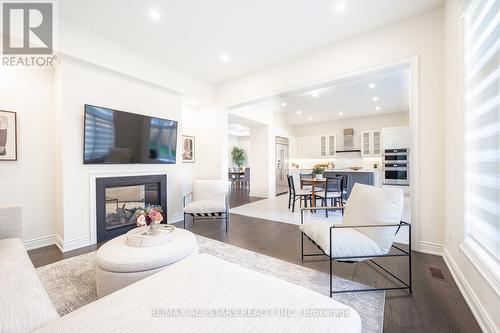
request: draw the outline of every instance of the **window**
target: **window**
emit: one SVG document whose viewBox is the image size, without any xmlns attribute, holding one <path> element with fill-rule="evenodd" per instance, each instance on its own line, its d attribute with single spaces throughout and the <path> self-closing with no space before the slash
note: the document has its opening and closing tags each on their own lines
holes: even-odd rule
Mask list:
<svg viewBox="0 0 500 333">
<path fill-rule="evenodd" d="M 480 259 L 497 278 L 500 259 L 500 79 L 500 0 L 479 0 L 471 2 L 464 15 L 465 49 L 465 82 L 464 149 L 465 182 L 464 203 L 466 228 L 466 244 L 471 243 L 480 252 Z"/>
</svg>

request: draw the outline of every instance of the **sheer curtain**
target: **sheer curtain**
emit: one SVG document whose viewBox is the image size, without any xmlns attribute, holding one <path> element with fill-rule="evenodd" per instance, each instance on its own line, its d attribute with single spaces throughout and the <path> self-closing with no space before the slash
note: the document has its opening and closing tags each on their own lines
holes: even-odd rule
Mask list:
<svg viewBox="0 0 500 333">
<path fill-rule="evenodd" d="M 465 186 L 464 197 L 466 232 L 466 241 L 473 245 L 480 253 L 479 257 L 498 278 L 500 264 L 500 96 L 500 0 L 480 0 L 471 2 L 464 15 L 465 51 L 465 101 L 464 128 L 465 132 L 464 143 Z"/>
</svg>

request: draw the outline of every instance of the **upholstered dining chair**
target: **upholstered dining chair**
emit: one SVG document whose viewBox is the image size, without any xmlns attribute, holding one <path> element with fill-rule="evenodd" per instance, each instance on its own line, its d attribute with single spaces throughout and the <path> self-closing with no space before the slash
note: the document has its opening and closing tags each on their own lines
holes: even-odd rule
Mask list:
<svg viewBox="0 0 500 333">
<path fill-rule="evenodd" d="M 323 190 L 316 192 L 315 196 L 317 200 L 321 200 L 321 207 L 327 207 L 329 203 L 331 206 L 341 206 L 343 201 L 342 199 L 343 191 L 343 177 L 336 177 L 328 176 L 324 178 L 326 179 L 325 185 Z M 328 217 L 328 209 L 325 209 L 325 217 Z"/>
<path fill-rule="evenodd" d="M 331 209 L 344 209 L 343 223 L 319 221 L 304 221 L 304 211 L 312 209 L 307 207 L 301 210 L 301 249 L 302 261 L 305 257 L 326 255 L 330 262 L 330 296 L 335 293 L 386 290 L 407 289 L 412 293 L 411 254 L 411 224 L 401 221 L 404 204 L 404 197 L 402 189 L 390 188 L 380 188 L 356 183 L 345 206 L 329 207 L 315 207 L 314 210 Z M 337 261 L 354 263 L 367 261 L 375 265 L 395 279 L 396 286 L 381 288 L 366 288 L 350 290 L 333 290 L 333 272 L 332 265 L 333 261 Z M 382 257 L 401 257 L 402 255 L 408 257 L 408 282 L 406 282 L 372 259 Z M 402 228 L 408 228 L 409 238 L 409 244 L 407 250 L 395 245 L 394 240 L 396 234 Z M 304 254 L 304 235 L 317 247 L 321 253 Z"/>
<path fill-rule="evenodd" d="M 184 229 L 186 229 L 186 219 L 187 215 L 192 216 L 192 224 L 187 228 L 190 229 L 196 220 L 224 220 L 225 224 L 226 234 L 228 231 L 228 227 L 230 219 L 228 195 L 228 181 L 222 180 L 194 180 L 192 187 L 192 192 L 183 197 L 184 223 Z M 191 198 L 191 202 L 187 203 L 188 198 Z"/>
<path fill-rule="evenodd" d="M 307 203 L 310 202 L 312 207 L 312 193 L 310 190 L 302 189 L 296 189 L 295 186 L 294 180 L 292 175 L 288 175 L 290 176 L 287 176 L 289 191 L 288 209 L 292 208 L 292 214 L 295 210 L 295 203 L 298 199 L 301 208 L 303 203 L 306 208 L 307 207 Z"/>
<path fill-rule="evenodd" d="M 240 189 L 244 188 L 243 187 L 242 185 L 249 187 L 250 183 L 250 167 L 246 167 L 242 176 L 236 180 L 240 185 Z"/>
</svg>

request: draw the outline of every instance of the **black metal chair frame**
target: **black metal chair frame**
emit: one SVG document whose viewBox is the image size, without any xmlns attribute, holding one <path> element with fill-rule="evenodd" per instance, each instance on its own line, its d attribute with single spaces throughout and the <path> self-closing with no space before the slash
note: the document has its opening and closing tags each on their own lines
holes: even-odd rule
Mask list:
<svg viewBox="0 0 500 333">
<path fill-rule="evenodd" d="M 343 195 L 344 187 L 343 183 L 344 179 L 343 176 L 335 176 L 333 177 L 324 177 L 326 180 L 323 194 L 316 194 L 316 200 L 321 200 L 322 206 L 323 207 L 329 206 L 328 205 L 328 199 L 331 199 L 331 206 L 335 206 L 334 202 L 338 202 L 341 207 L 343 204 Z M 334 197 L 328 198 L 328 192 L 334 192 L 332 191 L 328 191 L 329 181 L 335 181 L 339 182 L 340 186 L 339 191 L 334 191 L 340 193 L 340 197 Z M 328 209 L 325 209 L 325 217 L 328 217 Z M 343 214 L 343 209 L 342 211 L 342 216 Z"/>
<path fill-rule="evenodd" d="M 300 204 L 302 207 L 302 200 L 304 200 L 305 206 L 306 208 L 307 206 L 307 200 L 309 200 L 310 204 L 311 207 L 312 205 L 312 193 L 310 194 L 304 194 L 300 195 L 296 194 L 296 192 L 293 180 L 293 175 L 287 176 L 289 190 L 288 209 L 292 208 L 292 212 L 294 212 L 295 208 L 295 202 L 300 199 Z"/>
<path fill-rule="evenodd" d="M 301 231 L 301 248 L 302 262 L 304 257 L 321 256 L 328 256 L 330 265 L 329 269 L 330 275 L 330 297 L 336 293 L 376 291 L 402 290 L 407 289 L 412 293 L 412 280 L 411 257 L 411 224 L 402 221 L 398 224 L 370 225 L 358 225 L 354 226 L 350 225 L 333 225 L 330 229 L 329 241 L 330 247 L 329 251 L 330 255 L 326 254 L 321 247 L 305 234 Z M 401 279 L 384 267 L 370 259 L 368 261 L 374 264 L 402 284 L 402 286 L 397 287 L 375 288 L 368 288 L 348 290 L 333 290 L 333 261 L 349 262 L 351 259 L 375 258 L 379 257 L 408 257 L 408 271 L 409 281 L 406 282 Z M 390 246 L 400 252 L 397 253 L 380 255 L 357 256 L 339 257 L 332 257 L 332 231 L 335 229 L 345 228 L 382 227 L 397 227 L 396 235 L 401 227 L 408 227 L 409 235 L 409 246 L 407 251 L 393 244 Z M 304 254 L 304 234 L 321 252 L 318 254 Z M 317 207 L 313 210 L 332 209 L 344 209 L 344 207 Z M 304 221 L 304 211 L 314 209 L 308 208 L 303 208 L 301 211 L 301 225 Z M 351 264 L 357 261 L 350 261 Z"/>
<path fill-rule="evenodd" d="M 183 222 L 183 226 L 185 230 L 190 230 L 194 224 L 195 220 L 198 221 L 206 221 L 225 220 L 225 227 L 226 235 L 228 232 L 228 228 L 230 220 L 230 207 L 227 193 L 225 196 L 225 203 L 226 209 L 224 212 L 202 213 L 196 213 L 198 214 L 190 213 L 184 213 Z M 192 216 L 192 223 L 186 229 L 186 216 L 188 215 Z M 192 197 L 192 192 L 183 197 L 183 208 L 187 207 L 186 206 L 186 200 L 188 197 Z"/>
</svg>

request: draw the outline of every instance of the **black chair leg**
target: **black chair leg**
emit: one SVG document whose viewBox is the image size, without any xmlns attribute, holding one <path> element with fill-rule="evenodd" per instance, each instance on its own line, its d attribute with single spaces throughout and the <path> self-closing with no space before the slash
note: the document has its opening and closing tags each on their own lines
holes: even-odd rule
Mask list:
<svg viewBox="0 0 500 333">
<path fill-rule="evenodd" d="M 325 209 L 325 217 L 328 218 L 328 209 Z M 327 198 L 325 198 L 324 201 L 324 205 L 327 206 Z"/>
<path fill-rule="evenodd" d="M 295 194 L 293 197 L 292 204 L 292 213 L 294 213 L 296 200 Z"/>
<path fill-rule="evenodd" d="M 308 208 L 307 202 L 307 200 L 308 202 L 307 197 L 300 197 L 304 199 L 305 207 L 306 208 Z"/>
</svg>

